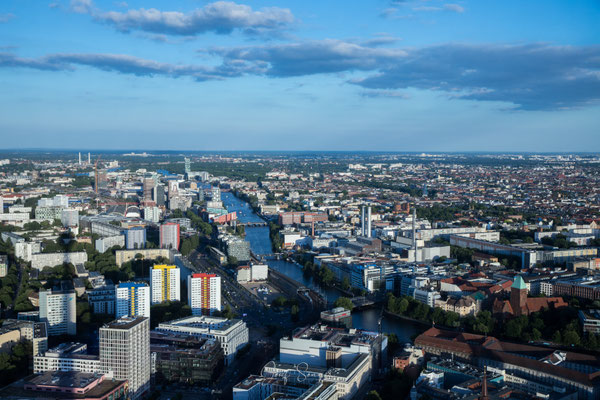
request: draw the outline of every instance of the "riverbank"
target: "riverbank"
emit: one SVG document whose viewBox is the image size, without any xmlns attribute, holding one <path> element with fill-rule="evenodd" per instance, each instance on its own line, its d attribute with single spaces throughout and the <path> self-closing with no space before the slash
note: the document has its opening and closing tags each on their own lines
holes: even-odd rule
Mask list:
<svg viewBox="0 0 600 400">
<path fill-rule="evenodd" d="M 412 321 L 408 319 L 399 319 L 381 312 L 380 307 L 361 309 L 352 313 L 352 323 L 354 328 L 369 331 L 378 332 L 380 328 L 385 333 L 394 333 L 402 343 L 410 342 L 412 337 L 425 331 L 427 327 L 418 321 Z M 270 269 L 282 274 L 304 286 L 317 292 L 331 304 L 339 297 L 348 294 L 340 292 L 338 288 L 326 287 L 321 287 L 311 278 L 303 274 L 302 265 L 281 260 L 268 259 L 267 263 Z M 246 240 L 250 243 L 251 249 L 256 255 L 263 255 L 270 254 L 272 250 L 268 227 L 246 227 Z M 238 221 L 247 222 L 264 221 L 259 216 L 255 214 L 248 204 L 238 198 L 232 192 L 224 192 L 221 199 L 229 212 L 238 211 Z"/>
<path fill-rule="evenodd" d="M 416 324 L 426 327 L 432 327 L 432 324 L 429 322 L 419 320 L 402 315 L 398 314 L 392 313 L 384 309 L 383 313 L 386 315 L 393 317 L 397 319 L 409 321 Z"/>
</svg>

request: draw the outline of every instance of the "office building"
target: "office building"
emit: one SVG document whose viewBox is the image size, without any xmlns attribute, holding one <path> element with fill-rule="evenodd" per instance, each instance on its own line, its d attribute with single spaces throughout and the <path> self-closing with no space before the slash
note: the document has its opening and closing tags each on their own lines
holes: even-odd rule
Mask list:
<svg viewBox="0 0 600 400">
<path fill-rule="evenodd" d="M 51 290 L 39 291 L 39 317 L 41 322 L 46 322 L 49 336 L 65 334 L 76 335 L 76 295 L 72 285 L 69 287 L 69 281 L 63 281 L 60 288 L 56 288 Z"/>
<path fill-rule="evenodd" d="M 145 248 L 146 242 L 146 229 L 142 227 L 134 227 L 124 231 L 126 248 L 129 249 L 141 249 Z"/>
<path fill-rule="evenodd" d="M 63 207 L 49 206 L 38 206 L 35 210 L 35 220 L 43 220 L 52 221 L 56 219 L 61 219 L 62 213 L 65 209 Z"/>
<path fill-rule="evenodd" d="M 217 379 L 221 372 L 224 364 L 224 358 L 222 349 L 216 340 L 166 332 L 152 331 L 150 335 L 150 348 L 154 369 L 154 380 L 158 383 L 176 383 L 210 385 Z"/>
<path fill-rule="evenodd" d="M 33 372 L 37 374 L 49 371 L 74 371 L 92 373 L 97 373 L 100 368 L 100 362 L 98 356 L 91 355 L 87 354 L 87 345 L 82 343 L 72 342 L 65 342 L 34 357 L 33 364 Z"/>
<path fill-rule="evenodd" d="M 180 301 L 180 269 L 174 265 L 155 265 L 150 268 L 151 296 L 151 303 L 154 304 L 160 303 L 166 301 Z"/>
<path fill-rule="evenodd" d="M 217 311 L 221 311 L 221 278 L 214 274 L 198 273 L 200 274 L 195 274 L 189 275 L 187 280 L 188 286 L 188 303 L 192 310 L 192 315 L 212 315 Z"/>
<path fill-rule="evenodd" d="M 160 248 L 176 249 L 175 250 L 179 249 L 180 241 L 180 228 L 179 224 L 171 222 L 167 222 L 160 226 Z"/>
<path fill-rule="evenodd" d="M 387 337 L 378 333 L 352 329 L 346 329 L 332 328 L 322 324 L 317 324 L 296 329 L 291 336 L 280 339 L 280 352 L 279 359 L 282 363 L 297 364 L 304 362 L 311 366 L 324 367 L 340 367 L 345 368 L 356 359 L 357 354 L 368 354 L 372 363 L 372 370 L 376 370 L 387 364 L 386 360 L 387 348 Z"/>
<path fill-rule="evenodd" d="M 249 331 L 244 321 L 236 319 L 230 319 L 220 317 L 198 316 L 192 316 L 160 324 L 156 329 L 157 331 L 177 333 L 185 334 L 202 338 L 216 339 L 223 349 L 226 365 L 232 362 L 238 350 L 245 346 L 248 342 L 249 336 Z"/>
<path fill-rule="evenodd" d="M 137 317 L 150 317 L 150 287 L 144 283 L 127 282 L 125 283 L 119 283 L 116 288 L 116 304 L 115 308 L 116 312 L 116 318 L 120 318 L 124 316 Z"/>
<path fill-rule="evenodd" d="M 99 331 L 100 353 L 100 369 L 102 373 L 111 374 L 115 380 L 127 380 L 130 397 L 134 399 L 140 398 L 143 394 L 149 391 L 151 368 L 150 350 L 149 319 L 141 317 L 123 317 L 101 327 Z"/>
</svg>

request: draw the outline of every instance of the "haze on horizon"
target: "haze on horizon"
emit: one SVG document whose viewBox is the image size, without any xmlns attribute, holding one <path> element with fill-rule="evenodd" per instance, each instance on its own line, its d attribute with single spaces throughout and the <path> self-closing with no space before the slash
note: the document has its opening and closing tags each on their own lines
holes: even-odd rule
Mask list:
<svg viewBox="0 0 600 400">
<path fill-rule="evenodd" d="M 215 1 L 180 0 L 170 2 L 150 1 L 104 2 L 88 0 L 33 2 L 6 0 L 0 6 L 0 148 L 145 150 L 288 150 L 397 151 L 592 152 L 600 150 L 600 4 L 596 1 L 495 1 L 389 0 L 333 2 Z"/>
</svg>

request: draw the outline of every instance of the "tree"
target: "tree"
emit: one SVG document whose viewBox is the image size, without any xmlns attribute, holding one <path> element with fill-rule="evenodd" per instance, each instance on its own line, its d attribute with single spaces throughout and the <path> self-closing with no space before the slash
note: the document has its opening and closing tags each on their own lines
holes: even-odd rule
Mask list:
<svg viewBox="0 0 600 400">
<path fill-rule="evenodd" d="M 580 338 L 577 332 L 573 330 L 567 330 L 564 334 L 563 338 L 563 342 L 568 345 L 577 346 L 580 344 Z"/>
<path fill-rule="evenodd" d="M 334 303 L 334 307 L 342 307 L 347 310 L 351 311 L 354 307 L 354 306 L 350 298 L 344 297 L 338 297 Z"/>
<path fill-rule="evenodd" d="M 512 318 L 506 325 L 506 335 L 510 337 L 515 339 L 520 337 L 522 332 L 522 328 L 521 324 L 519 320 L 515 318 Z"/>
<path fill-rule="evenodd" d="M 552 342 L 557 343 L 561 343 L 562 341 L 562 337 L 560 331 L 557 330 L 552 337 Z"/>
<path fill-rule="evenodd" d="M 341 286 L 343 290 L 348 290 L 350 287 L 350 282 L 348 277 L 346 276 L 344 276 L 341 283 Z"/>
<path fill-rule="evenodd" d="M 293 322 L 297 322 L 299 319 L 299 306 L 297 305 L 292 305 L 290 312 L 291 318 Z"/>
<path fill-rule="evenodd" d="M 371 391 L 366 394 L 365 399 L 366 400 L 382 400 L 382 399 L 378 392 L 374 390 Z"/>
<path fill-rule="evenodd" d="M 283 296 L 280 295 L 272 301 L 272 306 L 275 307 L 285 307 L 287 302 L 287 299 Z"/>
<path fill-rule="evenodd" d="M 181 249 L 180 250 L 182 255 L 186 256 L 190 254 L 192 250 L 192 246 L 190 241 L 188 239 L 184 239 L 184 240 L 181 245 Z"/>
</svg>

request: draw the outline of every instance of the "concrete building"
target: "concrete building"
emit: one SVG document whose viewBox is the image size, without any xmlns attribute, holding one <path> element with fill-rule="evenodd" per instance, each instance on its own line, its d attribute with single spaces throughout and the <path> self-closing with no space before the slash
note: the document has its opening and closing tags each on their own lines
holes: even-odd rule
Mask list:
<svg viewBox="0 0 600 400">
<path fill-rule="evenodd" d="M 109 279 L 104 285 L 95 287 L 86 291 L 88 296 L 88 302 L 94 314 L 106 314 L 115 315 L 116 309 L 115 310 L 116 302 L 116 289 L 114 284 Z"/>
<path fill-rule="evenodd" d="M 115 380 L 128 380 L 129 394 L 132 399 L 137 399 L 149 391 L 151 370 L 149 323 L 149 319 L 141 317 L 123 317 L 101 327 L 99 331 L 100 351 L 100 369 L 102 373 L 111 374 Z"/>
<path fill-rule="evenodd" d="M 79 225 L 79 214 L 78 210 L 74 209 L 63 209 L 61 213 L 61 217 L 60 217 L 63 227 L 74 227 Z"/>
<path fill-rule="evenodd" d="M 203 385 L 208 386 L 217 380 L 223 368 L 224 360 L 223 352 L 219 344 L 216 340 L 158 331 L 151 331 L 150 336 L 150 347 L 154 379 L 157 384 L 166 383 Z"/>
<path fill-rule="evenodd" d="M 126 248 L 129 249 L 141 249 L 145 248 L 146 244 L 146 229 L 142 227 L 134 227 L 124 231 Z"/>
<path fill-rule="evenodd" d="M 251 264 L 251 280 L 256 282 L 257 281 L 266 281 L 268 278 L 268 265 L 266 264 Z"/>
<path fill-rule="evenodd" d="M 47 323 L 48 335 L 59 335 L 63 334 L 76 335 L 76 295 L 73 288 L 68 286 L 68 282 L 63 281 L 60 288 L 42 291 L 39 292 L 39 313 L 40 321 Z"/>
<path fill-rule="evenodd" d="M 48 339 L 47 324 L 44 322 L 16 319 L 5 319 L 2 324 L 2 329 L 18 330 L 20 332 L 20 336 L 19 340 L 26 339 L 32 342 L 33 352 L 33 356 L 43 353 L 48 349 Z M 36 319 L 39 319 L 39 312 L 38 314 Z M 1 348 L 4 344 L 0 344 Z"/>
<path fill-rule="evenodd" d="M 242 283 L 246 283 L 252 280 L 251 270 L 250 266 L 246 265 L 242 266 L 237 267 L 236 272 L 236 278 L 237 282 Z"/>
<path fill-rule="evenodd" d="M 596 335 L 600 335 L 600 310 L 595 309 L 593 310 L 586 310 L 588 311 L 580 310 L 578 313 L 579 318 L 581 323 L 583 332 L 586 333 L 591 333 Z"/>
<path fill-rule="evenodd" d="M 127 382 L 123 380 L 116 380 L 108 378 L 104 375 L 80 372 L 48 371 L 38 375 L 34 374 L 0 389 L 0 398 L 7 400 L 20 400 L 24 399 L 33 400 L 66 399 L 105 400 L 123 400 L 127 398 L 126 392 Z"/>
<path fill-rule="evenodd" d="M 188 303 L 192 310 L 192 315 L 212 315 L 216 312 L 221 310 L 221 278 L 214 274 L 207 274 L 202 273 L 189 275 L 187 280 L 188 288 Z"/>
<path fill-rule="evenodd" d="M 366 354 L 372 362 L 372 370 L 380 369 L 386 363 L 387 337 L 377 333 L 353 329 L 347 330 L 327 327 L 326 325 L 317 324 L 296 329 L 292 336 L 280 338 L 280 351 L 279 358 L 280 362 L 292 364 L 306 363 L 311 366 L 326 367 L 336 367 L 347 368 L 356 358 L 360 354 Z"/>
<path fill-rule="evenodd" d="M 143 208 L 143 214 L 144 220 L 146 220 L 154 223 L 158 223 L 160 221 L 161 213 L 160 208 L 155 206 L 149 206 Z"/>
<path fill-rule="evenodd" d="M 104 237 L 100 238 L 95 241 L 95 247 L 98 252 L 103 253 L 105 252 L 114 246 L 118 246 L 123 247 L 125 246 L 125 235 L 118 235 L 114 236 Z"/>
<path fill-rule="evenodd" d="M 35 210 L 35 220 L 42 220 L 53 221 L 56 219 L 61 219 L 62 213 L 65 207 L 49 206 L 38 206 Z M 17 214 L 12 214 L 15 215 Z"/>
<path fill-rule="evenodd" d="M 180 301 L 180 269 L 174 265 L 155 265 L 150 267 L 151 299 L 151 303 L 154 304 L 160 303 L 166 301 Z"/>
<path fill-rule="evenodd" d="M 520 259 L 522 268 L 528 268 L 536 264 L 537 260 L 537 252 L 527 249 L 480 240 L 462 236 L 450 235 L 449 238 L 451 245 L 460 247 L 473 249 L 489 253 L 516 257 Z"/>
<path fill-rule="evenodd" d="M 161 331 L 179 333 L 205 338 L 216 339 L 220 344 L 225 356 L 226 365 L 232 362 L 238 350 L 245 346 L 248 342 L 249 336 L 249 332 L 245 323 L 241 320 L 235 319 L 229 320 L 225 318 L 204 316 L 194 316 L 159 324 L 156 330 Z"/>
<path fill-rule="evenodd" d="M 68 253 L 36 253 L 31 255 L 31 267 L 35 269 L 41 270 L 45 267 L 53 267 L 57 265 L 61 265 L 64 263 L 70 263 L 74 265 L 79 264 L 83 264 L 88 261 L 87 252 L 70 252 Z"/>
<path fill-rule="evenodd" d="M 228 257 L 233 257 L 239 261 L 244 262 L 250 261 L 250 246 L 249 242 L 239 237 L 234 235 L 225 234 L 219 236 L 219 240 L 220 240 Z"/>
<path fill-rule="evenodd" d="M 125 282 L 127 283 L 119 283 L 116 288 L 116 303 L 115 308 L 116 314 L 116 318 L 120 318 L 125 316 L 150 318 L 150 288 L 147 284 L 143 283 Z"/>
<path fill-rule="evenodd" d="M 87 354 L 87 344 L 72 342 L 65 342 L 41 354 L 34 356 L 33 363 L 33 373 L 38 374 L 48 371 L 72 371 L 92 373 L 97 373 L 100 368 L 100 362 L 98 356 L 90 355 Z"/>
<path fill-rule="evenodd" d="M 20 241 L 22 242 L 13 243 L 15 250 L 15 256 L 25 261 L 29 262 L 33 259 L 33 254 L 40 253 L 41 251 L 41 242 L 30 242 Z"/>
<path fill-rule="evenodd" d="M 120 267 L 124 263 L 135 259 L 137 254 L 141 254 L 144 259 L 156 259 L 160 257 L 167 259 L 171 262 L 173 262 L 174 256 L 172 251 L 168 249 L 139 249 L 135 250 L 119 250 L 115 252 L 116 265 Z"/>
<path fill-rule="evenodd" d="M 175 250 L 179 249 L 180 241 L 180 226 L 176 223 L 168 222 L 160 226 L 160 248 L 176 249 Z"/>
</svg>

